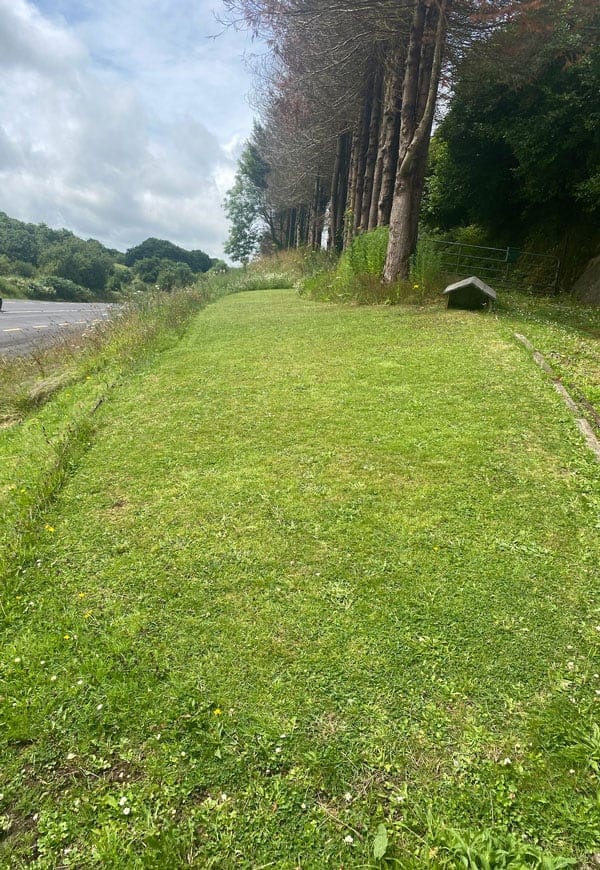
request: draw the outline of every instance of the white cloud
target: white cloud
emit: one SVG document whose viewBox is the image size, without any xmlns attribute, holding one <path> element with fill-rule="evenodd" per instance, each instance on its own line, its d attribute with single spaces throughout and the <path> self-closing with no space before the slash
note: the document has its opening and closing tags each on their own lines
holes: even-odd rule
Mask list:
<svg viewBox="0 0 600 870">
<path fill-rule="evenodd" d="M 108 0 L 103 5 L 81 0 L 75 6 L 67 0 L 39 0 L 37 7 L 27 0 L 0 0 L 0 209 L 17 218 L 69 228 L 85 237 L 92 236 L 123 250 L 150 235 L 164 237 L 187 247 L 202 248 L 213 256 L 221 256 L 227 228 L 221 205 L 225 190 L 231 185 L 241 141 L 250 133 L 251 114 L 241 95 L 249 86 L 239 58 L 244 39 L 230 32 L 228 45 L 203 38 L 202 34 L 219 30 L 205 3 L 186 0 L 178 3 Z M 236 57 L 227 56 L 233 45 Z"/>
</svg>

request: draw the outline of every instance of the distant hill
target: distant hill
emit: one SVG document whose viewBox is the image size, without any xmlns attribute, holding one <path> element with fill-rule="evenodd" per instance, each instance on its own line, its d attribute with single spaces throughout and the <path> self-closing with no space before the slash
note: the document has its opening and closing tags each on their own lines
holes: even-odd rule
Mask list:
<svg viewBox="0 0 600 870">
<path fill-rule="evenodd" d="M 0 211 L 0 275 L 5 294 L 11 292 L 36 298 L 87 299 L 115 298 L 128 293 L 130 289 L 141 290 L 157 287 L 169 290 L 192 283 L 198 274 L 209 270 L 215 261 L 201 250 L 188 251 L 166 240 L 150 238 L 124 253 L 107 247 L 95 239 L 83 240 L 67 229 L 54 230 L 43 224 L 33 224 L 20 221 Z"/>
<path fill-rule="evenodd" d="M 200 250 L 186 250 L 168 241 L 151 237 L 135 247 L 128 249 L 125 256 L 125 265 L 132 266 L 139 260 L 157 258 L 161 260 L 168 260 L 185 263 L 195 272 L 205 272 L 211 268 L 213 261 L 207 254 Z"/>
</svg>

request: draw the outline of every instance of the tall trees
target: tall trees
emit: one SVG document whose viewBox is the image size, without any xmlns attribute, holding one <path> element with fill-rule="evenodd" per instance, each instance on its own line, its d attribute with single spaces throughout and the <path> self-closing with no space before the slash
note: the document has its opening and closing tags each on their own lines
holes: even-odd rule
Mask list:
<svg viewBox="0 0 600 870">
<path fill-rule="evenodd" d="M 541 0 L 347 0 L 343 4 L 313 0 L 225 0 L 253 30 L 267 40 L 272 53 L 259 70 L 256 100 L 263 124 L 260 142 L 254 142 L 267 169 L 260 194 L 269 204 L 268 213 L 262 215 L 263 226 L 269 228 L 274 243 L 283 246 L 320 243 L 322 226 L 328 223 L 327 245 L 339 251 L 357 234 L 387 224 L 391 229 L 383 279 L 390 282 L 407 276 L 410 256 L 415 249 L 428 152 L 440 81 L 446 80 L 446 97 L 451 93 L 452 72 L 474 45 L 478 53 L 498 34 L 511 34 L 524 33 L 529 54 L 505 62 L 515 70 L 521 65 L 530 68 L 543 56 L 548 22 L 559 30 L 562 13 L 594 5 L 593 1 Z M 563 38 L 569 42 L 569 25 L 563 25 Z"/>
<path fill-rule="evenodd" d="M 437 131 L 429 186 L 426 219 L 430 225 L 446 228 L 475 222 L 500 244 L 522 244 L 527 240 L 542 235 L 550 245 L 565 237 L 568 227 L 576 234 L 580 248 L 588 236 L 594 249 L 593 232 L 600 210 L 600 7 L 586 0 L 573 4 L 564 0 L 547 0 L 545 4 L 531 5 L 484 45 L 475 46 L 457 70 L 453 105 Z"/>
</svg>

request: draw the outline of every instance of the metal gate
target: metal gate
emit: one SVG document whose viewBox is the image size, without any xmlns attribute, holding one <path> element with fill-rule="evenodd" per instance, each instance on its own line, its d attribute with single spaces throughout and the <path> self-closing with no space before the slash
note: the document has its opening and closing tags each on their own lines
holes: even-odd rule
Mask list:
<svg viewBox="0 0 600 870">
<path fill-rule="evenodd" d="M 475 275 L 492 283 L 501 284 L 512 284 L 526 280 L 527 284 L 538 289 L 552 289 L 556 292 L 558 288 L 560 261 L 556 256 L 528 252 L 514 247 L 500 248 L 487 247 L 433 239 L 424 239 L 423 245 L 427 259 L 436 260 L 442 273 L 449 278 L 459 279 Z"/>
</svg>

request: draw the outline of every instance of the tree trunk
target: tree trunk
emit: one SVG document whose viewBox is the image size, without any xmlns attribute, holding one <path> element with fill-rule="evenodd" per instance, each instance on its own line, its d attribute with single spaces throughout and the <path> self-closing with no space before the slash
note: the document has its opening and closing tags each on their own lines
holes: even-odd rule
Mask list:
<svg viewBox="0 0 600 870">
<path fill-rule="evenodd" d="M 359 156 L 358 155 L 358 132 L 355 130 L 352 135 L 350 156 L 349 177 L 347 191 L 347 198 L 344 216 L 343 237 L 343 249 L 347 248 L 353 237 L 355 208 L 356 200 Z"/>
<path fill-rule="evenodd" d="M 387 283 L 400 279 L 408 279 L 410 259 L 416 242 L 418 225 L 418 211 L 426 163 L 426 155 L 432 126 L 445 42 L 446 26 L 446 14 L 451 0 L 440 0 L 439 7 L 433 8 L 432 0 L 416 0 L 403 88 L 399 151 L 393 202 L 390 220 L 390 233 L 383 280 Z"/>
<path fill-rule="evenodd" d="M 340 252 L 343 248 L 344 238 L 344 215 L 348 194 L 349 169 L 351 140 L 351 133 L 346 131 L 338 136 L 334 166 L 332 176 L 330 204 L 328 243 L 328 249 Z"/>
<path fill-rule="evenodd" d="M 392 54 L 391 62 L 386 73 L 385 90 L 381 131 L 378 160 L 380 168 L 380 179 L 374 188 L 371 211 L 369 222 L 370 227 L 389 225 L 397 163 L 399 140 L 401 96 L 401 80 L 400 76 L 401 64 L 401 52 L 398 47 Z"/>
<path fill-rule="evenodd" d="M 371 76 L 365 89 L 363 105 L 359 123 L 357 151 L 357 166 L 356 189 L 353 213 L 353 236 L 359 233 L 362 229 L 361 222 L 363 203 L 363 195 L 365 191 L 365 177 L 371 118 L 373 110 L 373 76 Z"/>
<path fill-rule="evenodd" d="M 365 163 L 362 202 L 359 226 L 359 230 L 366 231 L 369 227 L 369 219 L 373 194 L 376 161 L 377 161 L 381 114 L 382 97 L 381 93 L 382 81 L 382 71 L 379 65 L 374 72 L 372 89 L 368 144 L 365 156 Z"/>
</svg>

